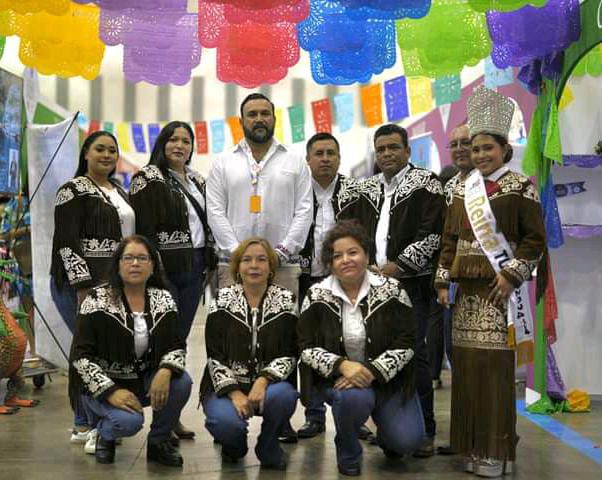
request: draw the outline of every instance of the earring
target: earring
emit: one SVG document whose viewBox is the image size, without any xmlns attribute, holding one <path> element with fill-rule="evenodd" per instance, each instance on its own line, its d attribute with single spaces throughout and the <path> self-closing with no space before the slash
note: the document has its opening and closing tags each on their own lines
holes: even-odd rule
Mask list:
<svg viewBox="0 0 602 480">
<path fill-rule="evenodd" d="M 237 272 L 236 277 L 236 282 L 238 283 L 242 283 L 242 278 L 239 272 L 238 274 Z"/>
</svg>

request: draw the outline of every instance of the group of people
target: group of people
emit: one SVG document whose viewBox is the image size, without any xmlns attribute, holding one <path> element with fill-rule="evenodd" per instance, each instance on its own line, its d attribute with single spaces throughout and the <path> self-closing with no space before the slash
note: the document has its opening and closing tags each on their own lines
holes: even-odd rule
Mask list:
<svg viewBox="0 0 602 480">
<path fill-rule="evenodd" d="M 361 474 L 362 439 L 370 433 L 365 424 L 370 416 L 378 429 L 372 439 L 388 457 L 433 455 L 436 430 L 431 373 L 426 343 L 429 313 L 435 300 L 453 312 L 453 345 L 454 353 L 451 449 L 466 457 L 466 469 L 482 476 L 498 476 L 509 470 L 515 458 L 514 353 L 506 319 L 507 304 L 515 289 L 530 277 L 545 249 L 545 234 L 536 190 L 529 180 L 503 166 L 512 157 L 507 138 L 514 104 L 495 92 L 480 87 L 469 101 L 467 125 L 457 128 L 449 145 L 460 171 L 444 188 L 436 173 L 411 165 L 407 131 L 394 124 L 381 126 L 374 134 L 375 160 L 380 173 L 362 181 L 339 174 L 340 146 L 330 133 L 317 133 L 307 142 L 305 160 L 274 139 L 274 104 L 262 94 L 250 94 L 240 105 L 244 137 L 230 152 L 215 159 L 206 181 L 189 167 L 195 137 L 186 122 L 171 122 L 160 132 L 148 165 L 134 176 L 128 196 L 113 179 L 119 148 L 111 133 L 95 132 L 83 143 L 77 175 L 57 191 L 52 269 L 52 293 L 74 336 L 71 352 L 70 397 L 76 419 L 71 441 L 84 443 L 100 464 L 114 462 L 116 441 L 141 429 L 144 405 L 153 406 L 153 419 L 148 439 L 147 459 L 171 466 L 183 465 L 176 440 L 195 436 L 178 419 L 191 391 L 191 380 L 185 369 L 186 341 L 207 279 L 214 270 L 218 285 L 206 321 L 205 338 L 207 361 L 199 390 L 207 429 L 221 447 L 223 461 L 235 462 L 247 453 L 247 420 L 256 415 L 264 417 L 255 450 L 263 468 L 287 468 L 280 442 L 316 436 L 325 430 L 325 403 L 331 406 L 335 425 L 337 462 L 340 473 L 352 476 Z M 300 392 L 307 422 L 295 433 L 290 424 Z M 508 246 L 506 262 L 491 263 L 494 240 Z"/>
</svg>

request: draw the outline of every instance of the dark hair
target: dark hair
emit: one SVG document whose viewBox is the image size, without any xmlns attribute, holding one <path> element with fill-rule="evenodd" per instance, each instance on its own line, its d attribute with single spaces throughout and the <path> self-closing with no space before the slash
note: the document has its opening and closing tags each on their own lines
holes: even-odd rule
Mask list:
<svg viewBox="0 0 602 480">
<path fill-rule="evenodd" d="M 169 168 L 168 160 L 165 156 L 165 146 L 177 128 L 182 128 L 186 129 L 190 136 L 192 146 L 190 155 L 186 162 L 186 165 L 190 164 L 193 152 L 194 152 L 194 134 L 192 129 L 188 123 L 181 121 L 172 121 L 163 127 L 158 136 L 152 151 L 148 165 L 152 165 L 156 166 L 166 175 Z"/>
<path fill-rule="evenodd" d="M 323 265 L 330 269 L 332 263 L 334 251 L 334 243 L 341 238 L 350 237 L 354 239 L 361 247 L 367 255 L 369 255 L 372 242 L 363 225 L 356 219 L 350 220 L 342 220 L 336 223 L 327 233 L 322 247 L 321 260 Z"/>
<path fill-rule="evenodd" d="M 340 153 L 340 146 L 338 141 L 332 134 L 325 132 L 320 132 L 313 135 L 307 142 L 306 147 L 306 152 L 308 156 L 310 154 L 311 146 L 318 141 L 331 140 L 336 144 L 338 152 Z"/>
<path fill-rule="evenodd" d="M 381 136 L 395 134 L 399 134 L 402 140 L 404 147 L 408 147 L 408 134 L 406 130 L 398 125 L 394 124 L 387 124 L 380 127 L 375 131 L 374 136 L 374 143 L 376 142 L 377 138 Z"/>
<path fill-rule="evenodd" d="M 266 100 L 270 105 L 272 110 L 272 114 L 274 114 L 275 110 L 274 104 L 272 102 L 268 97 L 260 93 L 251 93 L 243 100 L 240 106 L 240 117 L 243 118 L 243 110 L 246 103 L 253 100 Z"/>
<path fill-rule="evenodd" d="M 460 171 L 459 170 L 455 165 L 447 165 L 441 170 L 439 174 L 439 178 L 443 186 Z"/>
<path fill-rule="evenodd" d="M 168 282 L 165 275 L 161 258 L 155 246 L 145 237 L 141 235 L 132 235 L 122 239 L 112 256 L 109 274 L 109 283 L 114 291 L 119 292 L 123 291 L 123 281 L 119 274 L 119 264 L 124 251 L 129 244 L 136 243 L 144 245 L 146 248 L 153 264 L 153 271 L 147 282 L 147 286 L 155 287 L 163 289 L 167 289 Z"/>
<path fill-rule="evenodd" d="M 498 145 L 503 148 L 507 146 L 507 150 L 504 156 L 503 160 L 504 164 L 510 162 L 513 156 L 513 148 L 509 143 L 507 138 L 501 135 L 495 133 L 485 132 L 480 132 L 471 136 L 471 143 L 477 135 L 487 135 L 493 138 Z"/>
<path fill-rule="evenodd" d="M 80 150 L 78 165 L 77 169 L 74 176 L 76 177 L 86 175 L 88 167 L 88 163 L 85 157 L 89 150 L 92 145 L 99 137 L 106 136 L 112 139 L 115 143 L 117 150 L 117 154 L 119 158 L 119 148 L 118 143 L 116 137 L 112 133 L 103 130 L 99 130 L 92 133 L 86 137 L 84 141 Z M 109 177 L 113 176 L 116 170 L 116 168 L 109 173 Z"/>
</svg>

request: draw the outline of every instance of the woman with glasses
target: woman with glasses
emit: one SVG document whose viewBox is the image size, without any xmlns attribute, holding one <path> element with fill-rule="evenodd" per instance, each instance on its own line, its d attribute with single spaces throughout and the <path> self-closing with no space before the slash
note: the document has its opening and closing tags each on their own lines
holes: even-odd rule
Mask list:
<svg viewBox="0 0 602 480">
<path fill-rule="evenodd" d="M 112 258 L 108 283 L 93 288 L 82 303 L 77 323 L 70 360 L 70 397 L 73 402 L 80 399 L 89 413 L 97 422 L 97 430 L 95 455 L 98 463 L 113 463 L 115 458 L 115 444 L 118 439 L 135 435 L 142 428 L 144 420 L 143 407 L 150 405 L 154 413 L 147 444 L 147 460 L 178 468 L 183 465 L 182 457 L 170 441 L 170 436 L 177 423 L 182 409 L 189 398 L 192 382 L 185 370 L 185 343 L 177 334 L 177 307 L 166 285 L 159 255 L 153 245 L 145 237 L 133 235 L 120 242 Z"/>
<path fill-rule="evenodd" d="M 135 213 L 129 203 L 127 194 L 113 178 L 119 156 L 119 150 L 116 138 L 108 131 L 96 131 L 86 138 L 80 151 L 78 167 L 74 178 L 62 185 L 56 195 L 54 218 L 55 226 L 53 240 L 50 289 L 53 300 L 62 318 L 73 334 L 77 308 L 91 288 L 107 280 L 112 256 L 122 238 L 135 233 Z M 71 443 L 85 444 L 93 427 L 84 410 L 76 404 L 74 426 L 70 439 Z M 86 452 L 93 453 L 93 442 L 85 445 Z"/>
<path fill-rule="evenodd" d="M 259 237 L 250 237 L 239 245 L 232 254 L 230 268 L 235 284 L 219 290 L 211 306 L 207 320 L 205 334 L 207 362 L 201 385 L 201 399 L 206 418 L 206 426 L 210 433 L 222 446 L 222 460 L 233 463 L 247 454 L 248 448 L 247 439 L 248 421 L 254 416 L 262 416 L 263 420 L 255 451 L 263 468 L 283 470 L 286 464 L 278 439 L 278 434 L 294 412 L 298 394 L 288 380 L 296 365 L 297 352 L 296 333 L 296 301 L 292 292 L 272 283 L 278 263 L 278 256 L 267 240 Z"/>
</svg>

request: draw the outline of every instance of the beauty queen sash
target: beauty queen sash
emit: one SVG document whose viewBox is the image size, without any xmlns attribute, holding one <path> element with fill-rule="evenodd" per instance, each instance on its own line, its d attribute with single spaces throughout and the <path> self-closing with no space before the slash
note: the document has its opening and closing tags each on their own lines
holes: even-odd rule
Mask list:
<svg viewBox="0 0 602 480">
<path fill-rule="evenodd" d="M 507 263 L 513 259 L 513 252 L 503 233 L 497 231 L 496 221 L 487 194 L 484 180 L 480 172 L 474 170 L 467 179 L 465 185 L 465 207 L 471 227 L 476 238 L 497 275 Z M 508 343 L 515 348 L 519 365 L 531 362 L 533 358 L 533 351 L 534 343 L 532 314 L 527 283 L 523 282 L 521 286 L 513 292 L 508 301 Z"/>
</svg>

